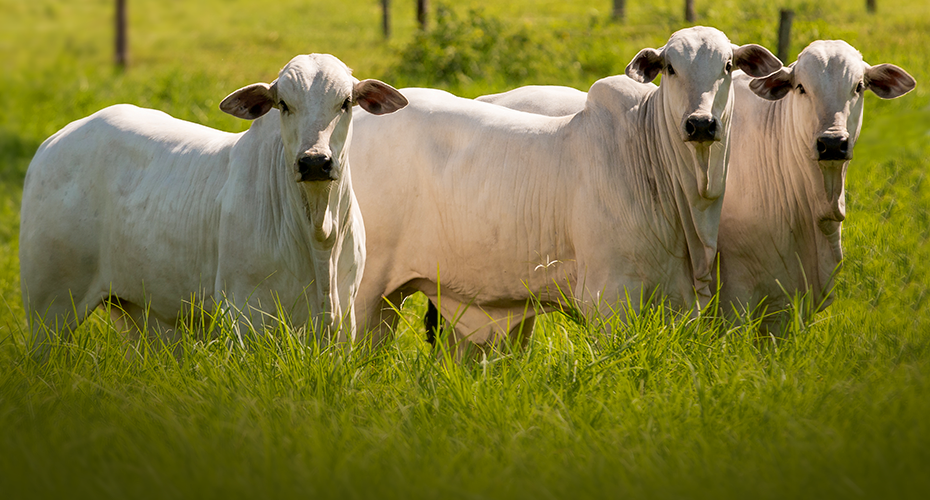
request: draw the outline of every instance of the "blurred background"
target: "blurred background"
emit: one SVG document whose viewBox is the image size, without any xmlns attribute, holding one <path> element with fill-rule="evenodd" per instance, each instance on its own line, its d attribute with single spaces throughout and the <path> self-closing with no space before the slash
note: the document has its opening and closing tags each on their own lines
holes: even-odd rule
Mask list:
<svg viewBox="0 0 930 500">
<path fill-rule="evenodd" d="M 673 31 L 696 23 L 722 29 L 736 44 L 759 43 L 776 53 L 780 9 L 790 9 L 794 12 L 787 63 L 813 39 L 842 38 L 861 50 L 868 61 L 893 62 L 909 70 L 919 82 L 927 81 L 927 49 L 930 30 L 930 3 L 924 0 L 876 1 L 876 13 L 867 12 L 867 0 L 691 0 L 694 22 L 685 21 L 686 0 L 623 1 L 622 19 L 614 15 L 616 0 L 513 0 L 505 3 L 486 0 L 362 0 L 351 2 L 312 0 L 277 0 L 269 3 L 234 0 L 0 0 L 0 61 L 4 108 L 0 121 L 0 158 L 4 181 L 18 181 L 38 144 L 65 124 L 115 102 L 126 102 L 161 109 L 175 116 L 229 130 L 241 130 L 249 125 L 219 112 L 216 105 L 229 92 L 252 82 L 273 80 L 278 70 L 296 53 L 331 52 L 351 67 L 359 78 L 380 78 L 396 86 L 437 86 L 468 97 L 532 83 L 571 85 L 586 90 L 595 79 L 619 73 L 640 48 L 661 46 Z M 116 13 L 119 2 L 126 6 L 126 66 L 115 64 Z M 915 95 L 908 96 L 906 107 L 913 108 L 928 101 L 924 86 L 919 85 Z M 390 35 L 384 36 L 384 3 L 388 4 Z M 418 5 L 425 4 L 425 30 L 418 21 Z"/>
</svg>

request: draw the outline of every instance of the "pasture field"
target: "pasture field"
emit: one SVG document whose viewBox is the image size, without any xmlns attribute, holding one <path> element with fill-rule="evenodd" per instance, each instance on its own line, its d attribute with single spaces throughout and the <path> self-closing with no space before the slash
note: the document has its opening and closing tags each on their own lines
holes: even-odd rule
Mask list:
<svg viewBox="0 0 930 500">
<path fill-rule="evenodd" d="M 698 23 L 719 27 L 735 42 L 775 47 L 778 7 L 796 9 L 791 58 L 814 39 L 843 38 L 862 51 L 868 63 L 896 63 L 917 78 L 917 90 L 894 102 L 868 96 L 863 129 L 848 176 L 845 266 L 838 279 L 836 303 L 809 322 L 797 320 L 782 339 L 757 339 L 752 329 L 707 320 L 681 321 L 660 310 L 643 313 L 611 337 L 556 314 L 548 315 L 525 351 L 502 348 L 470 362 L 452 364 L 430 350 L 417 317 L 425 307 L 422 298 L 408 300 L 396 339 L 374 350 L 306 347 L 284 326 L 244 350 L 229 345 L 226 328 L 183 338 L 177 357 L 140 345 L 130 357 L 108 323 L 97 317 L 53 350 L 49 363 L 37 364 L 24 351 L 25 320 L 20 297 L 18 255 L 19 206 L 25 169 L 39 143 L 67 123 L 116 102 L 129 102 L 230 131 L 244 130 L 248 124 L 219 112 L 217 103 L 230 92 L 249 83 L 269 80 L 296 53 L 333 52 L 362 78 L 376 77 L 398 86 L 437 85 L 468 97 L 537 82 L 587 87 L 599 77 L 620 73 L 640 48 L 660 46 L 682 23 L 680 1 L 628 2 L 626 22 L 609 21 L 610 1 L 459 1 L 445 14 L 442 31 L 415 38 L 414 2 L 393 2 L 393 38 L 381 39 L 379 1 L 129 1 L 131 65 L 125 73 L 111 68 L 112 1 L 0 0 L 0 94 L 0 494 L 4 498 L 678 498 L 924 498 L 930 489 L 930 179 L 930 4 L 924 0 L 878 1 L 880 13 L 869 15 L 863 1 L 697 1 Z"/>
</svg>

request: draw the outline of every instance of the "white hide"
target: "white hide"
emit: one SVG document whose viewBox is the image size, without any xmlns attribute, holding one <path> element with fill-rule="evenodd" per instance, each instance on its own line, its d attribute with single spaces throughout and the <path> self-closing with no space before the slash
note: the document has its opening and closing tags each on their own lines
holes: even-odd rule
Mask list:
<svg viewBox="0 0 930 500">
<path fill-rule="evenodd" d="M 355 80 L 346 66 L 332 55 L 295 56 L 282 70 L 274 84 L 254 84 L 229 95 L 220 108 L 242 118 L 257 118 L 246 132 L 233 134 L 176 119 L 162 112 L 125 105 L 113 106 L 70 124 L 41 144 L 26 174 L 21 215 L 20 250 L 22 292 L 37 348 L 42 348 L 61 331 L 65 335 L 103 301 L 111 301 L 117 319 L 134 321 L 137 328 L 168 335 L 179 320 L 188 320 L 192 301 L 210 310 L 215 304 L 259 329 L 277 319 L 276 302 L 296 327 L 312 322 L 317 334 L 351 339 L 355 332 L 353 305 L 365 259 L 364 227 L 352 189 L 347 155 L 353 102 L 363 102 L 377 111 L 383 103 L 370 101 L 372 89 L 402 98 L 395 90 L 380 82 Z M 302 182 L 298 161 L 309 154 L 331 158 L 326 180 Z M 148 325 L 141 325 L 145 310 L 149 312 Z"/>
<path fill-rule="evenodd" d="M 676 32 L 663 49 L 643 49 L 628 67 L 628 76 L 608 77 L 592 85 L 583 112 L 556 118 L 520 112 L 427 89 L 403 90 L 411 105 L 382 121 L 358 114 L 351 157 L 357 175 L 356 191 L 366 222 L 369 259 L 357 302 L 360 323 L 374 329 L 376 341 L 396 319 L 382 297 L 398 304 L 404 295 L 420 290 L 440 306 L 441 315 L 456 322 L 454 342 L 466 338 L 481 345 L 533 327 L 532 297 L 550 308 L 563 301 L 562 294 L 586 313 L 611 317 L 628 295 L 635 303 L 659 290 L 674 307 L 686 310 L 704 302 L 709 294 L 726 163 L 730 107 L 730 74 L 735 48 L 719 30 L 697 27 Z M 686 142 L 685 121 L 694 115 L 716 119 L 716 141 Z M 767 50 L 747 49 L 769 73 L 782 66 Z M 674 64 L 677 76 L 665 76 L 660 87 L 647 83 Z"/>
<path fill-rule="evenodd" d="M 487 102 L 512 109 L 551 116 L 564 116 L 574 114 L 584 109 L 587 98 L 587 93 L 574 88 L 561 86 L 526 86 L 506 92 L 481 96 L 474 98 L 478 101 Z"/>
<path fill-rule="evenodd" d="M 801 52 L 796 62 L 767 78 L 754 80 L 744 75 L 734 75 L 735 112 L 732 120 L 730 176 L 722 213 L 719 239 L 721 304 L 729 312 L 761 312 L 760 305 L 770 312 L 783 309 L 791 302 L 789 296 L 808 293 L 817 311 L 832 302 L 833 279 L 842 262 L 841 227 L 846 215 L 844 186 L 846 170 L 861 128 L 865 90 L 871 90 L 883 98 L 899 97 L 914 87 L 915 81 L 901 69 L 887 64 L 872 67 L 864 62 L 860 53 L 844 41 L 815 41 Z M 816 141 L 825 134 L 848 139 L 848 157 L 842 160 L 820 161 Z"/>
</svg>

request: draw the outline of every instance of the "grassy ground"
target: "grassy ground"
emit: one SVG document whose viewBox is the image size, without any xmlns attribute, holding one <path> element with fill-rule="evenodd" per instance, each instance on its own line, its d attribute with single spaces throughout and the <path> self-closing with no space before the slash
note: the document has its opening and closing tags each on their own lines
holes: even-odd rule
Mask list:
<svg viewBox="0 0 930 500">
<path fill-rule="evenodd" d="M 254 81 L 268 81 L 297 52 L 334 52 L 359 75 L 410 85 L 431 83 L 404 59 L 414 34 L 413 2 L 394 2 L 394 38 L 385 43 L 380 35 L 378 2 L 163 2 L 130 1 L 132 65 L 125 73 L 110 68 L 111 1 L 58 2 L 0 0 L 0 85 L 5 107 L 0 119 L 0 481 L 4 498 L 310 497 L 389 498 L 465 497 L 822 498 L 923 497 L 930 487 L 930 263 L 930 53 L 930 5 L 920 0 L 879 3 L 880 14 L 867 15 L 862 1 L 698 2 L 699 22 L 721 28 L 737 43 L 757 42 L 774 49 L 778 7 L 796 9 L 792 57 L 814 38 L 846 38 L 872 62 L 898 63 L 918 79 L 918 90 L 894 102 L 868 97 L 865 124 L 848 179 L 848 219 L 844 227 L 845 267 L 839 278 L 837 302 L 810 324 L 798 324 L 781 343 L 760 342 L 746 329 L 671 320 L 658 312 L 646 314 L 611 339 L 550 314 L 524 353 L 497 352 L 470 364 L 444 363 L 428 350 L 415 319 L 424 303 L 406 304 L 408 319 L 393 343 L 373 351 L 325 351 L 297 344 L 286 330 L 245 350 L 228 347 L 221 330 L 214 341 L 185 337 L 179 358 L 149 349 L 127 361 L 121 342 L 104 321 L 92 321 L 40 366 L 23 354 L 23 318 L 18 279 L 18 214 L 23 174 L 36 147 L 60 126 L 115 102 L 132 102 L 226 130 L 241 130 L 248 125 L 220 113 L 216 105 L 229 92 Z M 460 74 L 432 73 L 439 85 L 469 96 L 528 83 L 560 83 L 585 88 L 598 77 L 619 73 L 640 47 L 660 45 L 681 24 L 681 2 L 630 2 L 625 24 L 608 20 L 610 2 L 488 2 L 465 0 L 455 3 L 460 30 L 449 53 L 475 66 Z M 508 44 L 487 47 L 475 25 Z M 428 50 L 437 50 L 438 35 L 420 39 Z M 467 9 L 485 4 L 482 25 Z M 518 42 L 524 55 L 506 52 Z M 481 49 L 498 56 L 482 61 Z"/>
</svg>

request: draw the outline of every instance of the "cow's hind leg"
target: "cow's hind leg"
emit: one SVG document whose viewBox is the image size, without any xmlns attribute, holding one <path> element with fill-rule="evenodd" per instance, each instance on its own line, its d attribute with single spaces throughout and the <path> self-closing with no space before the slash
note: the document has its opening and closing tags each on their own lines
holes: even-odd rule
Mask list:
<svg viewBox="0 0 930 500">
<path fill-rule="evenodd" d="M 435 346 L 436 339 L 441 332 L 440 327 L 441 317 L 438 309 L 431 300 L 427 300 L 427 308 L 423 319 L 428 343 Z"/>
<path fill-rule="evenodd" d="M 524 319 L 511 329 L 508 337 L 513 346 L 518 346 L 522 349 L 526 349 L 533 334 L 535 325 L 536 315 L 530 312 Z"/>
<path fill-rule="evenodd" d="M 400 320 L 400 316 L 398 312 L 402 306 L 404 300 L 408 294 L 402 290 L 397 290 L 381 298 L 378 306 L 374 308 L 374 313 L 368 321 L 368 331 L 359 333 L 365 337 L 361 337 L 363 342 L 375 346 L 379 345 L 389 339 L 393 339 Z"/>
<path fill-rule="evenodd" d="M 141 339 L 156 346 L 162 345 L 176 353 L 180 335 L 175 325 L 170 325 L 158 318 L 144 307 L 116 296 L 110 296 L 105 300 L 104 305 L 116 329 L 123 336 L 125 352 L 128 357 L 133 350 L 132 344 L 138 344 Z"/>
<path fill-rule="evenodd" d="M 522 307 L 500 308 L 484 308 L 471 304 L 463 304 L 447 296 L 442 299 L 441 310 L 437 308 L 433 311 L 428 310 L 424 318 L 427 328 L 432 328 L 435 338 L 445 338 L 448 349 L 459 360 L 463 359 L 496 346 L 500 348 L 506 345 L 508 349 L 525 349 L 533 332 L 537 312 L 527 303 Z"/>
<path fill-rule="evenodd" d="M 99 299 L 94 301 L 87 300 L 76 302 L 69 296 L 68 300 L 56 300 L 48 301 L 24 299 L 28 318 L 30 337 L 28 341 L 28 347 L 33 356 L 43 361 L 47 360 L 52 346 L 57 343 L 69 341 L 73 332 L 88 316 L 99 303 Z"/>
</svg>

